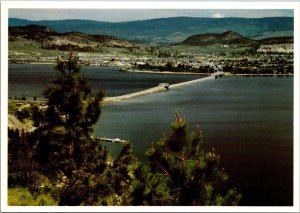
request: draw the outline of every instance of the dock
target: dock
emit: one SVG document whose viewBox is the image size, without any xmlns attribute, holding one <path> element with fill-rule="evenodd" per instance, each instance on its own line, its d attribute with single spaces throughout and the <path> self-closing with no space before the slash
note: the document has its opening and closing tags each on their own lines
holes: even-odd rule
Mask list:
<svg viewBox="0 0 300 213">
<path fill-rule="evenodd" d="M 128 143 L 128 141 L 119 139 L 120 138 L 113 138 L 99 137 L 94 137 L 97 141 L 98 142 L 104 142 L 117 143 L 121 144 Z"/>
</svg>

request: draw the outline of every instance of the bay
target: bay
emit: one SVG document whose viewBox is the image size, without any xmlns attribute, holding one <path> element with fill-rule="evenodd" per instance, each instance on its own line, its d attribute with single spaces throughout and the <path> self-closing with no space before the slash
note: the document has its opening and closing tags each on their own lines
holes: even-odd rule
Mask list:
<svg viewBox="0 0 300 213">
<path fill-rule="evenodd" d="M 115 67 L 82 66 L 82 71 L 90 81 L 94 92 L 100 89 L 104 89 L 106 96 L 117 96 L 139 91 L 154 87 L 161 83 L 166 82 L 171 84 L 202 78 L 198 75 L 187 75 L 165 74 L 151 74 L 127 72 L 121 72 Z M 9 69 L 8 76 L 9 80 L 8 89 L 8 94 L 11 98 L 24 96 L 31 100 L 32 100 L 35 95 L 39 100 L 43 99 L 43 90 L 50 85 L 50 82 L 55 79 L 56 75 L 52 65 L 38 64 L 9 64 Z"/>
<path fill-rule="evenodd" d="M 229 185 L 234 186 L 244 195 L 241 205 L 252 206 L 288 206 L 293 204 L 293 77 L 229 77 L 204 82 L 175 89 L 162 93 L 158 93 L 104 106 L 102 115 L 96 127 L 95 134 L 126 139 L 132 144 L 134 153 L 141 161 L 145 161 L 145 151 L 150 144 L 159 140 L 164 134 L 170 134 L 170 124 L 174 119 L 174 112 L 178 112 L 185 117 L 191 129 L 195 129 L 198 123 L 205 136 L 205 146 L 208 151 L 213 147 L 221 157 L 221 165 L 230 176 Z M 120 151 L 119 145 L 106 144 L 112 152 L 116 154 Z"/>
<path fill-rule="evenodd" d="M 240 77 L 234 76 L 211 80 L 187 86 L 172 89 L 166 92 L 152 94 L 114 103 L 106 104 L 102 107 L 102 114 L 94 132 L 96 135 L 129 140 L 133 147 L 133 151 L 140 161 L 145 162 L 145 151 L 150 144 L 159 140 L 165 134 L 170 134 L 170 124 L 174 119 L 174 113 L 179 112 L 187 121 L 191 129 L 195 129 L 198 123 L 205 137 L 204 148 L 209 151 L 213 146 L 221 157 L 221 165 L 229 175 L 229 186 L 235 186 L 243 195 L 241 205 L 250 206 L 289 206 L 293 204 L 293 77 Z M 176 83 L 199 78 L 199 76 L 128 73 L 120 72 L 115 68 L 84 67 L 83 69 L 87 76 L 92 82 L 93 89 L 104 88 L 109 96 L 121 95 L 153 87 L 162 82 Z M 41 100 L 43 90 L 55 76 L 51 65 L 9 65 L 9 77 L 8 92 L 11 97 L 24 95 L 30 98 L 36 96 Z M 106 143 L 115 158 L 120 149 L 120 145 Z"/>
</svg>

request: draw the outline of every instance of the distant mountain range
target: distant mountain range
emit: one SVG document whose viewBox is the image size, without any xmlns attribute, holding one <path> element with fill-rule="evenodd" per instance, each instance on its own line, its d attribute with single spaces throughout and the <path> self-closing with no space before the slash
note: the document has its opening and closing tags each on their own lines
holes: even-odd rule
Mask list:
<svg viewBox="0 0 300 213">
<path fill-rule="evenodd" d="M 227 45 L 248 46 L 258 46 L 264 44 L 278 44 L 293 43 L 293 37 L 276 37 L 268 38 L 257 40 L 250 39 L 243 36 L 233 31 L 228 31 L 219 34 L 217 33 L 198 34 L 189 37 L 183 41 L 176 44 L 179 45 L 200 46 L 212 45 L 215 44 Z"/>
<path fill-rule="evenodd" d="M 41 48 L 43 49 L 62 50 L 68 50 L 71 44 L 73 50 L 86 52 L 87 51 L 98 51 L 102 47 L 118 47 L 132 49 L 140 49 L 141 46 L 123 39 L 119 39 L 118 37 L 109 35 L 96 35 L 79 32 L 68 32 L 60 33 L 53 30 L 46 26 L 34 25 L 26 25 L 28 26 L 9 27 L 9 41 L 12 42 L 23 42 L 21 41 L 33 42 Z M 172 46 L 176 45 L 199 46 L 204 46 L 218 44 L 220 45 L 248 46 L 259 48 L 260 44 L 278 44 L 293 43 L 293 37 L 275 37 L 258 40 L 249 39 L 233 31 L 228 31 L 219 34 L 217 33 L 210 33 L 193 35 L 181 42 L 170 44 Z"/>
<path fill-rule="evenodd" d="M 210 33 L 222 33 L 228 31 L 233 31 L 245 37 L 253 39 L 261 39 L 271 37 L 293 36 L 293 17 L 278 17 L 256 18 L 207 18 L 185 17 L 176 17 L 172 18 L 163 18 L 137 21 L 121 22 L 103 22 L 87 20 L 54 20 L 32 21 L 23 19 L 9 18 L 9 26 L 24 26 L 33 24 L 46 26 L 58 32 L 62 33 L 75 31 L 90 34 L 99 34 L 116 36 L 123 39 L 152 43 L 175 43 L 180 42 L 192 35 Z"/>
</svg>

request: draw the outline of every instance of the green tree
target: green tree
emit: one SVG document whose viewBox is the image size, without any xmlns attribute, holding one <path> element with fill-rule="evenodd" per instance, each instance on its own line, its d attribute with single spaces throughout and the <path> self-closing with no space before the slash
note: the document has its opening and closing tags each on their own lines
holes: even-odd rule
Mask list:
<svg viewBox="0 0 300 213">
<path fill-rule="evenodd" d="M 32 150 L 32 144 L 28 143 L 31 139 L 32 136 L 31 133 L 26 133 L 23 128 L 20 134 L 18 129 L 14 130 L 12 129 L 8 129 L 8 139 L 9 137 L 8 144 L 8 187 L 25 187 L 33 193 L 36 191 L 40 176 L 38 171 L 36 171 L 36 163 L 32 161 L 31 156 Z"/>
<path fill-rule="evenodd" d="M 23 187 L 27 189 L 32 193 L 38 195 L 51 193 L 59 205 L 122 205 L 123 200 L 127 198 L 133 177 L 130 172 L 136 159 L 132 156 L 132 150 L 129 143 L 125 143 L 118 157 L 114 160 L 110 160 L 107 148 L 101 145 L 92 134 L 95 125 L 101 113 L 101 102 L 104 95 L 103 91 L 99 91 L 94 95 L 92 95 L 91 85 L 84 75 L 78 62 L 78 57 L 73 56 L 71 50 L 67 57 L 59 57 L 54 67 L 56 71 L 57 78 L 52 82 L 53 84 L 45 90 L 44 95 L 47 100 L 46 109 L 39 109 L 36 105 L 32 110 L 31 116 L 36 128 L 34 132 L 30 132 L 9 130 L 9 187 Z"/>
<path fill-rule="evenodd" d="M 59 205 L 114 205 L 114 201 L 110 201 L 111 195 L 120 194 L 120 189 L 116 188 L 117 184 L 114 178 L 118 178 L 118 184 L 122 183 L 122 174 L 125 173 L 124 179 L 127 174 L 127 168 L 123 163 L 128 163 L 128 157 L 130 162 L 132 158 L 126 154 L 131 155 L 131 146 L 125 146 L 119 157 L 114 162 L 108 163 L 108 150 L 95 140 L 92 134 L 95 125 L 101 113 L 101 109 L 100 102 L 102 101 L 104 94 L 102 90 L 97 92 L 95 96 L 92 95 L 91 85 L 83 73 L 81 73 L 81 68 L 78 62 L 78 58 L 73 56 L 71 50 L 67 58 L 58 58 L 55 68 L 58 77 L 53 81 L 53 85 L 45 90 L 44 94 L 47 99 L 47 108 L 43 116 L 34 116 L 42 121 L 37 123 L 40 125 L 35 132 L 38 136 L 34 157 L 39 164 L 42 171 L 56 186 L 54 187 L 59 201 Z"/>
<path fill-rule="evenodd" d="M 40 124 L 43 119 L 43 114 L 44 113 L 40 112 L 39 107 L 35 105 L 32 110 L 32 114 L 33 126 L 35 127 L 39 127 Z"/>
<path fill-rule="evenodd" d="M 201 131 L 197 128 L 193 133 L 189 134 L 186 122 L 176 113 L 176 119 L 172 126 L 172 134 L 168 137 L 164 137 L 156 144 L 151 145 L 147 152 L 148 160 L 148 167 L 138 166 L 135 171 L 135 175 L 137 179 L 134 189 L 131 194 L 132 198 L 131 203 L 134 205 L 221 205 L 237 205 L 242 196 L 237 193 L 235 189 L 227 189 L 224 184 L 228 178 L 223 169 L 219 168 L 219 157 L 215 152 L 213 148 L 211 152 L 205 152 L 201 147 L 202 136 Z"/>
<path fill-rule="evenodd" d="M 129 143 L 125 143 L 122 150 L 118 156 L 113 162 L 112 167 L 111 183 L 114 189 L 115 195 L 115 201 L 114 203 L 118 205 L 125 205 L 129 204 L 127 202 L 130 198 L 130 194 L 129 192 L 132 188 L 132 184 L 134 180 L 133 171 L 135 166 L 137 162 L 136 158 L 133 156 L 132 152 L 132 148 L 130 144 Z"/>
<path fill-rule="evenodd" d="M 35 110 L 36 123 L 43 118 L 40 126 L 37 130 L 37 134 L 39 135 L 38 150 L 36 158 L 39 163 L 47 165 L 46 169 L 52 172 L 52 168 L 61 170 L 65 175 L 70 176 L 73 170 L 79 167 L 87 160 L 85 154 L 86 149 L 95 148 L 91 135 L 94 125 L 97 121 L 101 112 L 100 103 L 103 97 L 103 91 L 98 91 L 94 99 L 91 94 L 91 87 L 85 76 L 82 72 L 78 63 L 78 58 L 73 56 L 71 50 L 67 58 L 58 58 L 55 68 L 57 77 L 53 82 L 53 85 L 45 90 L 44 95 L 47 100 L 47 108 L 45 112 L 45 116 L 38 116 L 38 111 Z M 52 164 L 48 164 L 51 160 Z"/>
</svg>

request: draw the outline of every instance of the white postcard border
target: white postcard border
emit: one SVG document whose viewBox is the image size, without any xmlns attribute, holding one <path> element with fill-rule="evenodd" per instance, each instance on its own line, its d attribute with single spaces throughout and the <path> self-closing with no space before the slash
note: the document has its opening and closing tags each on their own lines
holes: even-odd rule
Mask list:
<svg viewBox="0 0 300 213">
<path fill-rule="evenodd" d="M 241 2 L 206 2 L 184 1 L 91 1 L 2 1 L 1 4 L 1 211 L 10 212 L 53 212 L 57 211 L 62 212 L 82 212 L 86 211 L 93 212 L 182 212 L 299 212 L 299 132 L 299 125 L 300 121 L 299 110 L 299 88 L 300 77 L 299 73 L 300 69 L 299 62 L 300 57 L 299 52 L 299 43 L 300 33 L 299 35 L 300 18 L 299 14 L 300 6 L 299 2 Z M 210 207 L 206 206 L 196 207 L 138 207 L 134 206 L 130 207 L 100 207 L 102 206 L 92 207 L 81 206 L 77 207 L 43 207 L 7 206 L 7 123 L 8 117 L 8 25 L 8 10 L 12 8 L 26 8 L 71 9 L 294 9 L 294 68 L 295 72 L 294 77 L 294 206 L 290 207 Z"/>
</svg>

